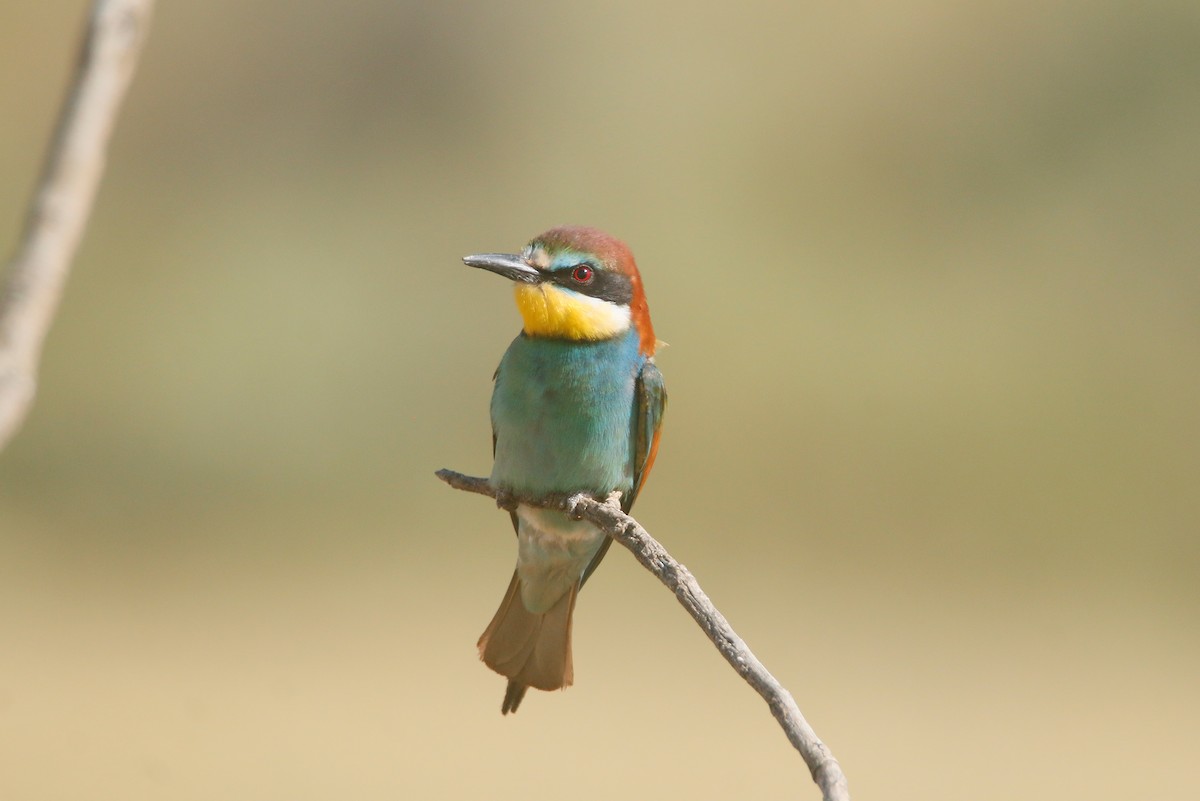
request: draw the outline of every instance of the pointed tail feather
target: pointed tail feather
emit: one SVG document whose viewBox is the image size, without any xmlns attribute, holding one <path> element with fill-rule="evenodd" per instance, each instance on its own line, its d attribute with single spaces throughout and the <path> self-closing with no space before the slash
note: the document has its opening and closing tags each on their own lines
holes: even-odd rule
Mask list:
<svg viewBox="0 0 1200 801">
<path fill-rule="evenodd" d="M 502 714 L 506 715 L 510 712 L 515 712 L 523 699 L 529 686 L 517 682 L 510 679 L 507 684 L 506 691 L 502 707 Z"/>
<path fill-rule="evenodd" d="M 521 599 L 521 580 L 515 571 L 507 592 L 497 612 L 478 642 L 480 657 L 490 668 L 510 679 L 501 712 L 516 712 L 528 686 L 550 691 L 571 685 L 573 678 L 571 639 L 573 610 L 579 586 L 578 582 L 545 613 L 529 613 Z"/>
</svg>

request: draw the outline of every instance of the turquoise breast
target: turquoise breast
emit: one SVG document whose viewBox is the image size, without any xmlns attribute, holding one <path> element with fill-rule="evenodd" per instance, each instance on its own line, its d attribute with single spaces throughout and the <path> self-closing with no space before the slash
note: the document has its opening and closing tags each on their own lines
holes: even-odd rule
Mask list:
<svg viewBox="0 0 1200 801">
<path fill-rule="evenodd" d="M 635 330 L 600 342 L 576 342 L 519 335 L 508 348 L 498 368 L 491 406 L 493 430 L 496 437 L 492 483 L 514 492 L 533 495 L 582 491 L 600 494 L 632 488 L 633 421 L 635 382 L 644 362 Z"/>
</svg>

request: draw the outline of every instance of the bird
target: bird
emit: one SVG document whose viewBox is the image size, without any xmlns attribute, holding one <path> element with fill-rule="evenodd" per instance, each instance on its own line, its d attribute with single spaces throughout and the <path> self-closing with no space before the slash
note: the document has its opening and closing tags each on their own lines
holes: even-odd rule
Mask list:
<svg viewBox="0 0 1200 801">
<path fill-rule="evenodd" d="M 490 409 L 493 437 L 492 488 L 516 502 L 508 504 L 517 540 L 517 564 L 502 603 L 476 644 L 483 663 L 508 679 L 501 713 L 515 712 L 529 689 L 558 690 L 573 684 L 572 618 L 578 592 L 604 558 L 612 540 L 591 522 L 575 519 L 562 511 L 539 508 L 519 500 L 584 493 L 601 499 L 619 491 L 621 509 L 628 514 L 656 460 L 667 396 L 662 375 L 655 363 L 656 340 L 640 275 L 631 250 L 623 241 L 592 227 L 562 225 L 533 238 L 519 254 L 487 253 L 463 257 L 465 264 L 511 279 L 523 327 L 504 354 L 494 375 Z"/>
</svg>

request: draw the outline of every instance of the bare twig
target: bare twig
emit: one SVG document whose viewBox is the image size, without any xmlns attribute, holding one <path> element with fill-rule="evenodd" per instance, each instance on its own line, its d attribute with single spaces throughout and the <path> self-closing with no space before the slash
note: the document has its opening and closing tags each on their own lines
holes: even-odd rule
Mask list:
<svg viewBox="0 0 1200 801">
<path fill-rule="evenodd" d="M 633 553 L 636 559 L 674 593 L 676 597 L 738 674 L 762 696 L 791 743 L 802 756 L 826 801 L 849 801 L 846 779 L 837 761 L 804 718 L 790 693 L 767 671 L 708 598 L 690 572 L 673 558 L 635 519 L 621 511 L 615 497 L 604 503 L 583 494 L 532 499 L 505 497 L 506 501 L 517 500 L 530 505 L 563 511 L 591 522 Z M 467 476 L 444 469 L 437 472 L 438 477 L 453 488 L 497 498 L 497 492 L 486 479 Z"/>
<path fill-rule="evenodd" d="M 54 316 L 73 256 L 81 239 L 104 168 L 106 149 L 122 98 L 132 76 L 149 21 L 153 0 L 95 0 L 72 80 L 15 255 L 8 264 L 0 291 L 0 450 L 8 442 L 25 417 L 35 395 L 37 368 L 43 343 Z"/>
</svg>

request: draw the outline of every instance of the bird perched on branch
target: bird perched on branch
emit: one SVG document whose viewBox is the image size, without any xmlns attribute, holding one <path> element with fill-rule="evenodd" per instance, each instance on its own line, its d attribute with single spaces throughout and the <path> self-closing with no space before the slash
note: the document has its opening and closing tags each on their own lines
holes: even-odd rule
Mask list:
<svg viewBox="0 0 1200 801">
<path fill-rule="evenodd" d="M 630 249 L 622 241 L 591 227 L 559 227 L 534 238 L 520 254 L 484 254 L 465 257 L 464 263 L 511 279 L 524 328 L 505 353 L 496 372 L 491 406 L 494 464 L 489 481 L 501 492 L 525 498 L 581 493 L 602 497 L 619 490 L 622 509 L 628 513 L 655 460 L 666 397 L 662 376 L 652 359 L 657 345 L 639 273 Z M 605 555 L 612 540 L 592 524 L 555 511 L 517 504 L 511 514 L 518 541 L 517 565 L 503 601 L 478 642 L 480 657 L 490 668 L 509 678 L 501 712 L 515 712 L 529 687 L 553 691 L 573 684 L 571 630 L 576 595 Z"/>
</svg>

